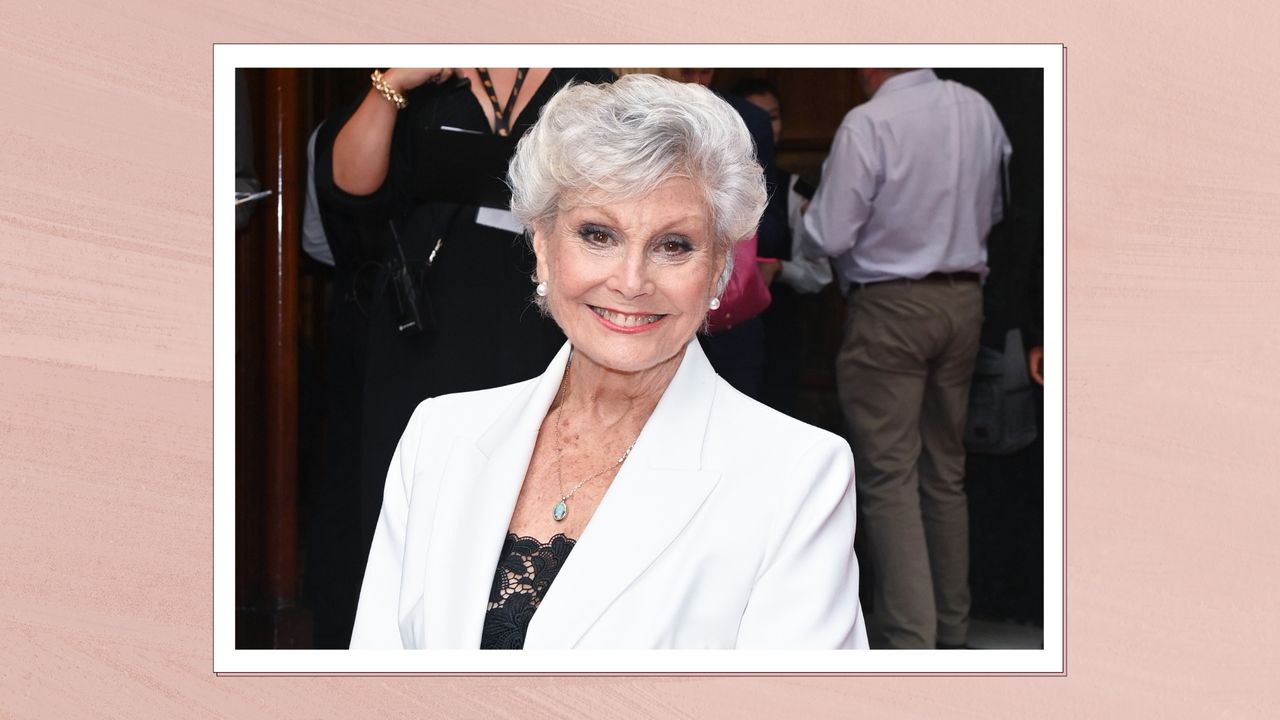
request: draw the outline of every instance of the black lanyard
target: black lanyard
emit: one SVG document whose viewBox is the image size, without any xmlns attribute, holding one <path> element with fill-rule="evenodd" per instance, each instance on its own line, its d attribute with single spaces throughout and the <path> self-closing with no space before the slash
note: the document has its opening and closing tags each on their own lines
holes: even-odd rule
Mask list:
<svg viewBox="0 0 1280 720">
<path fill-rule="evenodd" d="M 486 68 L 476 68 L 494 110 L 495 120 L 494 130 L 497 135 L 504 136 L 509 135 L 511 119 L 510 115 L 521 89 L 528 68 L 518 68 L 515 82 L 505 108 L 501 107 L 497 98 L 493 83 Z"/>
</svg>

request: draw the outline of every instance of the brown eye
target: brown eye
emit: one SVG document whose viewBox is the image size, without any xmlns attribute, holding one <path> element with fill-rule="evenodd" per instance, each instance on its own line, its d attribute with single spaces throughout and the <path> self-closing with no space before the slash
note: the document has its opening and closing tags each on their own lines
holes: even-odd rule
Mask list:
<svg viewBox="0 0 1280 720">
<path fill-rule="evenodd" d="M 606 245 L 613 239 L 605 229 L 594 226 L 584 226 L 579 231 L 579 236 L 587 243 L 593 245 Z"/>
<path fill-rule="evenodd" d="M 693 250 L 692 245 L 687 239 L 681 238 L 668 238 L 660 243 L 659 248 L 664 255 L 675 256 L 685 254 Z"/>
</svg>

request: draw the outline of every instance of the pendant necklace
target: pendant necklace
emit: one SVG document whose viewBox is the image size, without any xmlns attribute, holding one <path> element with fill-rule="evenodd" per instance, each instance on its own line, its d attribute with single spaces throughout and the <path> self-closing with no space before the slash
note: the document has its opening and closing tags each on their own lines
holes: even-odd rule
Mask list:
<svg viewBox="0 0 1280 720">
<path fill-rule="evenodd" d="M 567 399 L 567 383 L 572 354 L 567 362 L 561 388 L 561 403 L 556 412 L 555 435 L 556 461 L 556 468 L 557 480 L 562 496 L 557 504 L 553 507 L 552 514 L 554 520 L 558 522 L 563 521 L 568 513 L 568 500 L 582 487 L 589 482 L 620 466 L 627 458 L 634 447 L 635 440 L 628 446 L 622 456 L 608 466 L 584 479 L 565 495 L 562 474 L 562 452 L 561 433 L 562 415 L 563 407 Z"/>
</svg>

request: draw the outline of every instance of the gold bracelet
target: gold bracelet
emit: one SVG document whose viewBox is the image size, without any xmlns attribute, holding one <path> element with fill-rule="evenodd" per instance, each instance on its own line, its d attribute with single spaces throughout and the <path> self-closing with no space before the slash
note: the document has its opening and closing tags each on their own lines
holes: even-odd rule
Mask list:
<svg viewBox="0 0 1280 720">
<path fill-rule="evenodd" d="M 375 69 L 372 73 L 371 77 L 372 85 L 385 99 L 394 104 L 398 111 L 406 108 L 408 103 L 404 96 L 386 82 L 382 74 L 379 70 Z"/>
</svg>

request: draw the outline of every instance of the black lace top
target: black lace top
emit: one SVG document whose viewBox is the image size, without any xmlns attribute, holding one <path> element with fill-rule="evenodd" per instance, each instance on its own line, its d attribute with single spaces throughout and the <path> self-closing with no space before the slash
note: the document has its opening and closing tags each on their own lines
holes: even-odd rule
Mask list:
<svg viewBox="0 0 1280 720">
<path fill-rule="evenodd" d="M 508 534 L 501 552 L 492 587 L 480 644 L 480 649 L 523 649 L 526 631 L 533 615 L 576 542 L 562 534 L 555 535 L 548 544 L 542 544 L 536 539 Z"/>
</svg>

